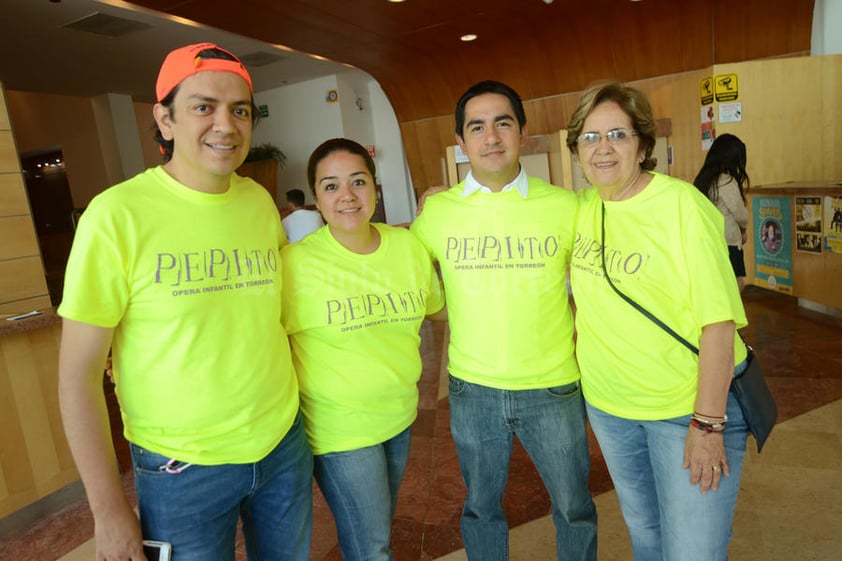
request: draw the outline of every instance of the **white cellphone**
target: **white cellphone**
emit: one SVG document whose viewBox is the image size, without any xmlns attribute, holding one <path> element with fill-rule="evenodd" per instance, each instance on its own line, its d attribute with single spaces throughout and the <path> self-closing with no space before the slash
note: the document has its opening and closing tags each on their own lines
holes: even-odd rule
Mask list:
<svg viewBox="0 0 842 561">
<path fill-rule="evenodd" d="M 170 561 L 171 557 L 172 547 L 170 543 L 152 540 L 143 540 L 143 551 L 148 561 Z"/>
</svg>

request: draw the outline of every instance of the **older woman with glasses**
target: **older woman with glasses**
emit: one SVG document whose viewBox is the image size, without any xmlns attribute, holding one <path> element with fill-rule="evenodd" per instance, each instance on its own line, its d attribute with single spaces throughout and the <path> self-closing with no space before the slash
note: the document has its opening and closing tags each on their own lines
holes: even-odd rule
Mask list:
<svg viewBox="0 0 842 561">
<path fill-rule="evenodd" d="M 655 144 L 655 125 L 649 102 L 641 92 L 617 83 L 599 83 L 585 91 L 569 122 L 567 144 L 592 187 L 582 192 L 570 277 L 576 302 L 577 353 L 589 420 L 605 457 L 631 537 L 635 561 L 725 561 L 748 432 L 738 404 L 728 390 L 735 367 L 743 368 L 746 350 L 734 330 L 747 324 L 724 238 L 722 215 L 692 184 L 655 172 L 652 151 Z M 634 302 L 699 350 L 697 356 L 630 302 Z"/>
</svg>

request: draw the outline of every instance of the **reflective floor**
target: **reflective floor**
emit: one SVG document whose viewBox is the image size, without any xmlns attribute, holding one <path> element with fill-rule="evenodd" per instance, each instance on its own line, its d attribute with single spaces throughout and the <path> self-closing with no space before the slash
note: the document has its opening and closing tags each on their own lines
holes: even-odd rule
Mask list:
<svg viewBox="0 0 842 561">
<path fill-rule="evenodd" d="M 780 421 L 761 456 L 756 454 L 750 439 L 730 554 L 733 561 L 836 560 L 842 550 L 842 381 L 842 320 L 798 307 L 794 298 L 749 286 L 743 295 L 750 323 L 743 333 L 759 352 L 766 376 L 779 405 Z M 420 384 L 419 417 L 413 428 L 411 460 L 401 493 L 392 534 L 396 561 L 465 560 L 459 533 L 459 517 L 464 491 L 449 430 L 443 351 L 447 335 L 445 325 L 426 322 L 423 329 L 424 372 Z M 512 531 L 511 559 L 517 561 L 554 559 L 554 533 L 549 513 L 549 500 L 533 466 L 521 447 L 515 447 L 505 505 Z M 85 502 L 79 502 L 0 543 L 1 561 L 83 561 L 93 560 L 93 525 Z M 592 471 L 590 484 L 600 515 L 599 559 L 609 561 L 631 560 L 629 542 L 597 444 L 592 440 Z M 316 495 L 312 561 L 340 561 L 330 513 L 317 491 Z M 126 488 L 131 490 L 131 473 L 125 477 Z M 240 550 L 237 559 L 246 559 Z"/>
</svg>

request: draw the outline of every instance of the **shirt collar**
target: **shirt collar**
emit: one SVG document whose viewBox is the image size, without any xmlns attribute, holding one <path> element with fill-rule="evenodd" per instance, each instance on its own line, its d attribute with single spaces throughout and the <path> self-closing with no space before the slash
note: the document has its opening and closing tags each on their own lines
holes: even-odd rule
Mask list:
<svg viewBox="0 0 842 561">
<path fill-rule="evenodd" d="M 501 192 L 516 190 L 525 200 L 528 196 L 528 179 L 522 165 L 518 174 L 511 182 L 504 186 Z M 467 197 L 476 192 L 480 191 L 488 193 L 492 193 L 491 189 L 479 183 L 473 176 L 470 170 L 465 180 L 462 196 Z"/>
</svg>

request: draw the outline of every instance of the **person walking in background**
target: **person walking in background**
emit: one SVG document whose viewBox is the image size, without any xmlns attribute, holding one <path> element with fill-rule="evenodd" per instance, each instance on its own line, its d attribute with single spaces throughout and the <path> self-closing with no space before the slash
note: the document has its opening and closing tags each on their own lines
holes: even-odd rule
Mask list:
<svg viewBox="0 0 842 561">
<path fill-rule="evenodd" d="M 314 450 L 315 478 L 335 518 L 340 549 L 344 561 L 394 561 L 389 536 L 399 488 L 408 462 L 411 426 L 417 415 L 418 393 L 417 384 L 422 370 L 419 329 L 426 315 L 445 320 L 443 294 L 431 260 L 423 246 L 405 229 L 370 222 L 376 206 L 375 163 L 366 149 L 354 141 L 341 138 L 326 141 L 312 152 L 307 168 L 308 182 L 328 226 L 283 249 L 283 322 L 289 334 L 300 390 L 307 434 Z"/>
<path fill-rule="evenodd" d="M 576 306 L 577 353 L 589 419 L 614 483 L 623 515 L 630 532 L 635 561 L 726 561 L 748 430 L 739 406 L 729 389 L 733 374 L 745 368 L 746 348 L 734 332 L 747 322 L 723 237 L 723 215 L 691 184 L 654 172 L 655 123 L 648 99 L 638 90 L 613 82 L 597 84 L 585 90 L 568 123 L 567 145 L 592 187 L 580 192 L 580 206 L 570 277 Z M 623 293 L 699 349 L 698 357 L 617 293 Z"/>
<path fill-rule="evenodd" d="M 527 139 L 526 119 L 521 99 L 512 88 L 497 81 L 483 81 L 469 88 L 456 103 L 456 141 L 470 160 L 471 169 L 466 179 L 448 190 L 427 196 L 423 210 L 410 227 L 440 265 L 447 299 L 451 336 L 448 350 L 450 426 L 467 492 L 461 519 L 462 538 L 469 561 L 503 561 L 508 559 L 509 529 L 502 504 L 515 434 L 538 469 L 552 501 L 558 560 L 597 560 L 597 515 L 588 486 L 590 463 L 583 403 L 573 345 L 573 325 L 566 280 L 574 233 L 577 205 L 575 193 L 526 175 L 519 162 L 520 147 Z"/>
<path fill-rule="evenodd" d="M 65 431 L 94 516 L 97 560 L 143 560 L 142 538 L 172 543 L 173 561 L 234 560 L 237 525 L 241 517 L 248 559 L 308 561 L 312 522 L 312 457 L 299 411 L 298 389 L 286 335 L 281 325 L 280 248 L 286 241 L 274 201 L 263 187 L 234 173 L 246 157 L 256 116 L 250 75 L 234 54 L 204 42 L 174 50 L 164 59 L 157 81 L 154 115 L 158 128 L 156 138 L 167 161 L 97 195 L 81 217 L 68 264 L 63 299 L 57 311 L 63 318 L 59 371 L 59 396 Z M 113 343 L 113 378 L 133 462 L 140 523 L 123 491 L 112 444 L 102 386 L 103 364 Z"/>
<path fill-rule="evenodd" d="M 298 241 L 307 235 L 324 226 L 324 222 L 319 212 L 315 210 L 310 210 L 305 207 L 305 193 L 299 189 L 292 189 L 286 192 L 287 208 L 287 214 L 282 220 L 282 224 L 287 237 L 290 243 Z"/>
<path fill-rule="evenodd" d="M 742 246 L 747 242 L 747 231 L 749 216 L 745 203 L 745 194 L 751 185 L 746 169 L 746 146 L 737 136 L 726 133 L 716 138 L 707 154 L 703 165 L 693 183 L 708 199 L 712 201 L 723 215 L 725 222 L 725 236 L 728 247 L 730 261 L 736 277 L 740 291 L 743 290 L 746 273 Z"/>
</svg>

